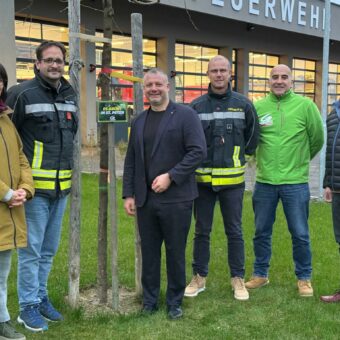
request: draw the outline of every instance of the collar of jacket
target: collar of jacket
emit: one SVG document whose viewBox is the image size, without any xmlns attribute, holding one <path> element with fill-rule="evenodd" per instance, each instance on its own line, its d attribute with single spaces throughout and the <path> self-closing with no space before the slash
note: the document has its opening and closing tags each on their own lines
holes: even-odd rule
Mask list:
<svg viewBox="0 0 340 340">
<path fill-rule="evenodd" d="M 0 113 L 0 118 L 6 115 L 13 113 L 13 110 L 11 108 L 7 107 L 7 109 L 1 112 Z"/>
<path fill-rule="evenodd" d="M 211 86 L 211 84 L 209 84 L 208 91 L 208 95 L 212 98 L 221 99 L 230 97 L 231 93 L 231 85 L 229 82 L 228 87 L 228 88 L 225 93 L 222 94 L 218 94 L 212 91 Z"/>
<path fill-rule="evenodd" d="M 281 96 L 277 96 L 272 92 L 270 92 L 269 96 L 271 100 L 275 102 L 280 101 L 284 101 L 290 99 L 294 93 L 292 89 L 290 89 Z"/>
</svg>

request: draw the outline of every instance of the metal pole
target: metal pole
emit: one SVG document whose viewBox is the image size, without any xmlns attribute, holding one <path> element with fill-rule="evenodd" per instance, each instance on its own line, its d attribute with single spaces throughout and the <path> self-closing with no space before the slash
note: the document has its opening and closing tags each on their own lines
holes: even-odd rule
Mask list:
<svg viewBox="0 0 340 340">
<path fill-rule="evenodd" d="M 329 43 L 330 35 L 331 17 L 331 13 L 330 9 L 331 5 L 330 0 L 325 0 L 325 20 L 324 25 L 323 48 L 323 52 L 322 75 L 322 100 L 321 111 L 323 123 L 324 130 L 324 134 L 326 137 L 326 121 L 328 113 L 327 106 L 328 108 L 328 82 L 329 60 Z M 321 200 L 323 193 L 323 181 L 325 166 L 325 158 L 326 144 L 325 142 L 320 153 L 320 165 L 319 176 L 320 174 L 319 183 L 319 196 Z"/>
<path fill-rule="evenodd" d="M 143 42 L 142 19 L 142 15 L 138 13 L 132 13 L 131 16 L 132 49 L 133 53 L 133 75 L 142 79 L 143 75 Z M 135 218 L 135 276 L 136 294 L 141 296 L 142 292 L 141 277 L 142 266 L 141 243 L 137 222 Z M 142 112 L 144 107 L 143 102 L 143 96 L 142 85 L 138 82 L 134 82 L 134 115 Z"/>
<path fill-rule="evenodd" d="M 70 208 L 69 251 L 69 302 L 71 307 L 75 308 L 78 302 L 79 294 L 80 264 L 80 229 L 81 221 L 80 217 L 81 197 L 81 178 L 80 165 L 81 143 L 81 125 L 80 121 L 79 108 L 77 113 L 79 120 L 78 130 L 74 140 L 74 150 L 73 155 L 74 165 L 72 177 L 72 184 Z M 79 37 L 75 37 L 70 35 L 69 40 L 70 70 L 70 81 L 75 91 L 78 105 L 80 105 L 80 85 L 79 72 L 82 66 L 80 59 L 80 41 Z M 68 0 L 68 10 L 69 32 L 72 33 L 79 33 L 80 29 L 80 0 Z"/>
</svg>

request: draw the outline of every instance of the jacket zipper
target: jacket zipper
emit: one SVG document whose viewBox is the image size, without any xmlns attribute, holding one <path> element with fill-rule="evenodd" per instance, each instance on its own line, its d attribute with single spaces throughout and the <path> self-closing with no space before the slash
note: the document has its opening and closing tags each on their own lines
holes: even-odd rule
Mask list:
<svg viewBox="0 0 340 340">
<path fill-rule="evenodd" d="M 7 144 L 5 139 L 3 135 L 1 127 L 0 128 L 0 134 L 3 140 L 6 151 L 7 158 L 8 162 L 7 161 L 10 178 L 10 186 L 12 189 L 13 185 L 13 180 L 11 171 L 9 154 Z M 16 225 L 12 214 L 12 210 L 10 209 L 9 209 L 12 222 L 13 222 L 14 232 L 14 236 L 13 234 L 14 239 L 13 240 L 15 249 L 16 247 L 17 249 L 16 240 Z"/>
</svg>

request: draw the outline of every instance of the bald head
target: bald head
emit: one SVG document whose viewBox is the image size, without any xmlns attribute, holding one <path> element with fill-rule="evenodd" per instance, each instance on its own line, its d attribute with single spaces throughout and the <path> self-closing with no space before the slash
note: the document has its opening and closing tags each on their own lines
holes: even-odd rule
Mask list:
<svg viewBox="0 0 340 340">
<path fill-rule="evenodd" d="M 231 75 L 231 69 L 230 64 L 228 59 L 221 55 L 217 55 L 209 61 L 207 75 L 210 81 L 211 90 L 215 93 L 222 94 L 226 92 L 228 88 Z"/>
<path fill-rule="evenodd" d="M 228 69 L 231 69 L 229 60 L 225 57 L 221 55 L 218 55 L 216 56 L 211 59 L 210 60 L 208 64 L 208 71 L 210 70 L 211 66 L 215 64 L 217 62 L 223 63 L 228 66 Z"/>
<path fill-rule="evenodd" d="M 273 73 L 280 72 L 284 72 L 290 76 L 291 78 L 292 74 L 291 70 L 287 65 L 283 64 L 279 64 L 272 68 L 272 69 L 270 73 L 270 75 L 271 77 Z"/>
<path fill-rule="evenodd" d="M 276 65 L 271 71 L 270 74 L 269 83 L 271 91 L 277 96 L 279 97 L 283 95 L 292 88 L 292 74 L 291 70 L 288 66 L 283 64 L 278 64 L 280 65 Z"/>
</svg>

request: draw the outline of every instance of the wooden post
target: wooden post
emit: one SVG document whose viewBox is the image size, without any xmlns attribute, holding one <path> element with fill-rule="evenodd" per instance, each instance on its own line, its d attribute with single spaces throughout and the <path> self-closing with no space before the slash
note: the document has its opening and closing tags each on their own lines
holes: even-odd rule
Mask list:
<svg viewBox="0 0 340 340">
<path fill-rule="evenodd" d="M 142 15 L 138 13 L 132 13 L 131 16 L 132 49 L 133 55 L 133 75 L 140 78 L 143 78 L 143 42 L 142 19 Z M 142 265 L 141 242 L 138 227 L 137 221 L 135 218 L 135 276 L 136 294 L 141 296 L 142 290 L 141 279 Z M 134 82 L 134 115 L 142 112 L 144 107 L 143 102 L 143 95 L 142 84 L 139 82 Z"/>
<path fill-rule="evenodd" d="M 98 231 L 98 272 L 97 276 L 99 303 L 107 303 L 107 289 L 108 285 L 107 280 L 107 225 L 108 203 L 108 130 L 108 125 L 103 122 L 100 126 L 100 163 L 99 186 L 99 198 Z M 102 1 L 104 13 L 103 21 L 104 33 L 104 37 L 112 41 L 112 17 L 113 13 L 112 4 L 112 0 L 104 0 Z M 110 74 L 101 72 L 100 76 L 101 98 L 103 100 L 110 100 L 111 96 L 110 92 L 111 88 L 111 79 Z M 103 69 L 111 69 L 111 43 L 104 43 L 103 47 L 102 62 Z"/>
<path fill-rule="evenodd" d="M 117 210 L 116 187 L 116 177 L 115 154 L 115 127 L 114 123 L 108 123 L 109 151 L 109 165 L 110 187 L 110 211 L 111 233 L 112 259 L 111 257 L 112 279 L 112 309 L 116 311 L 119 309 L 119 296 L 118 273 L 118 247 L 117 216 Z"/>
<path fill-rule="evenodd" d="M 78 105 L 78 110 L 77 115 L 79 119 L 79 124 L 77 133 L 74 140 L 74 150 L 73 154 L 74 164 L 72 179 L 71 199 L 70 206 L 69 251 L 69 302 L 72 308 L 76 307 L 78 302 L 79 294 L 80 262 L 80 229 L 81 221 L 80 217 L 81 197 L 81 177 L 80 166 L 81 144 L 81 126 L 79 110 L 80 100 L 80 85 L 79 72 L 82 66 L 80 59 L 80 38 L 70 36 L 69 41 L 70 76 L 70 81 L 75 91 Z M 79 33 L 80 27 L 80 0 L 68 0 L 68 12 L 69 32 Z"/>
</svg>

